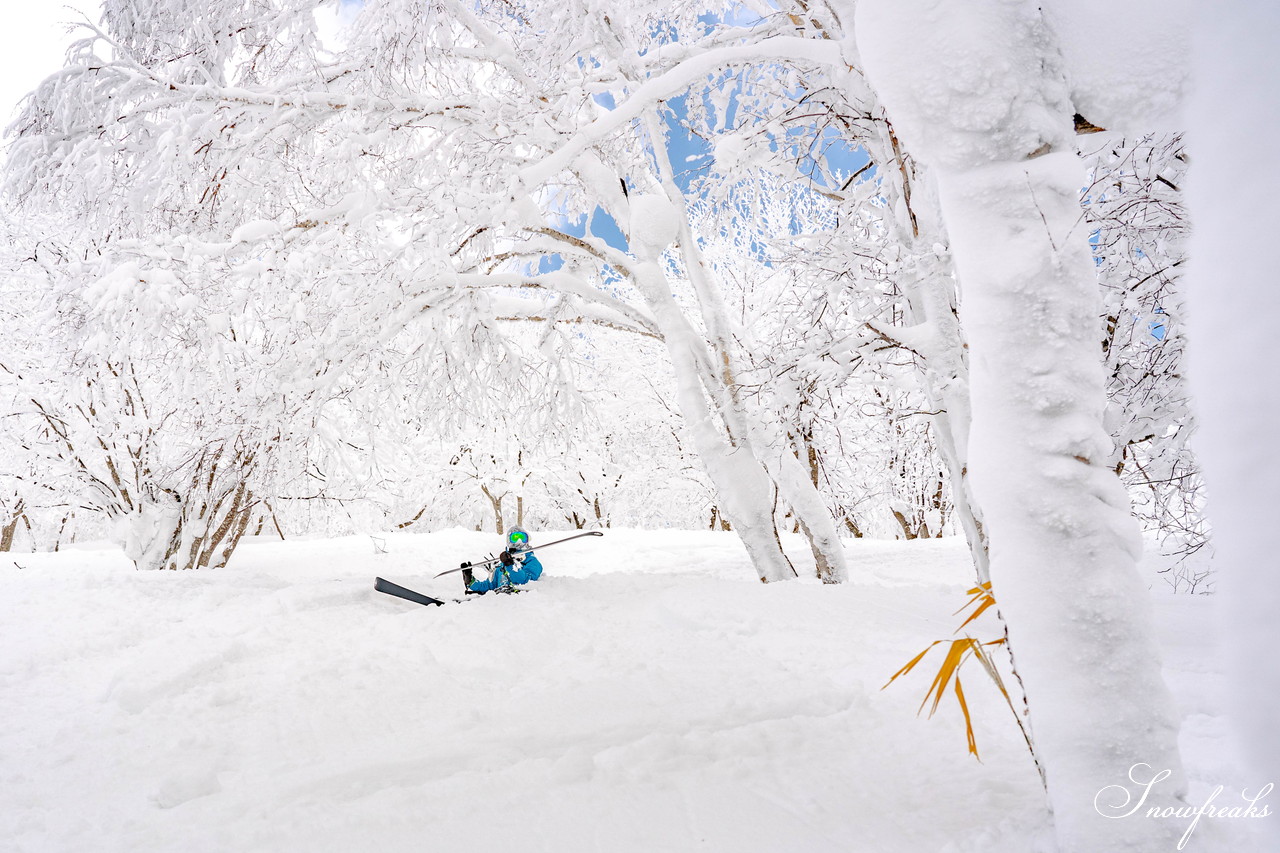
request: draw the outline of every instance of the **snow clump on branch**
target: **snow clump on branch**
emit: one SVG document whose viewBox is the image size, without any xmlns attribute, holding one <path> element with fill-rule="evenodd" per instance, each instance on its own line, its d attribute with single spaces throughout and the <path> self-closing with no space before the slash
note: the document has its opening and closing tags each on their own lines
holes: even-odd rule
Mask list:
<svg viewBox="0 0 1280 853">
<path fill-rule="evenodd" d="M 633 252 L 639 257 L 656 257 L 677 239 L 682 218 L 672 203 L 664 196 L 653 194 L 642 194 L 630 198 L 630 217 L 629 241 Z"/>
</svg>

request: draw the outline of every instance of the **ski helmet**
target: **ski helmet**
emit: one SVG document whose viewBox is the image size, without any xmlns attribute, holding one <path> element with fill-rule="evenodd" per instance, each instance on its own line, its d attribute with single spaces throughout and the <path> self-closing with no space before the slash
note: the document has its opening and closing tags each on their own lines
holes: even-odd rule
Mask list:
<svg viewBox="0 0 1280 853">
<path fill-rule="evenodd" d="M 506 538 L 507 550 L 527 550 L 530 546 L 529 534 L 523 529 L 519 527 L 513 527 L 508 532 Z"/>
</svg>

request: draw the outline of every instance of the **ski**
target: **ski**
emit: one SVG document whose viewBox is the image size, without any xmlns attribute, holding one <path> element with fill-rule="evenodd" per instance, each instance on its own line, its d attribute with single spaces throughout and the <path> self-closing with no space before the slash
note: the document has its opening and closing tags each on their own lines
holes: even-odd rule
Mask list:
<svg viewBox="0 0 1280 853">
<path fill-rule="evenodd" d="M 428 606 L 435 605 L 442 605 L 446 602 L 398 585 L 377 576 L 375 583 L 375 590 L 387 594 Z"/>
<path fill-rule="evenodd" d="M 503 595 L 517 594 L 523 592 L 520 588 L 512 586 L 498 588 L 485 593 L 469 593 L 466 598 L 453 598 L 448 601 L 434 598 L 396 584 L 379 577 L 375 579 L 375 589 L 384 593 L 428 606 L 441 605 L 451 602 L 460 604 L 488 594 Z"/>
<path fill-rule="evenodd" d="M 466 568 L 481 569 L 501 562 L 501 557 L 492 557 L 486 560 L 465 564 L 457 568 L 447 570 L 434 576 L 436 578 L 449 574 L 461 571 Z M 589 536 L 599 537 L 604 535 L 602 531 L 591 531 L 533 546 L 528 550 L 532 552 L 565 542 Z"/>
</svg>

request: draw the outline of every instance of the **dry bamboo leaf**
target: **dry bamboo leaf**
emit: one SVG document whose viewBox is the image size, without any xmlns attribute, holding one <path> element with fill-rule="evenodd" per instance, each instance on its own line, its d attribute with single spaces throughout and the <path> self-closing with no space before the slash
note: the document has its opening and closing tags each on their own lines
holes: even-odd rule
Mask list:
<svg viewBox="0 0 1280 853">
<path fill-rule="evenodd" d="M 958 628 L 957 632 L 964 629 L 968 625 L 976 619 L 989 608 L 995 605 L 995 599 L 988 597 L 975 610 Z"/>
<path fill-rule="evenodd" d="M 966 638 L 964 640 L 952 641 L 946 656 L 924 700 L 921 704 L 921 711 L 932 695 L 934 700 L 929 713 L 930 718 L 934 715 L 943 697 L 950 680 L 955 676 L 967 653 L 971 650 L 970 645 L 973 641 Z"/>
<path fill-rule="evenodd" d="M 959 677 L 955 682 L 955 691 L 958 702 L 964 717 L 969 751 L 976 758 L 980 761 L 980 758 L 976 744 L 976 739 L 972 724 L 972 720 L 964 696 Z"/>
<path fill-rule="evenodd" d="M 939 643 L 944 642 L 940 640 L 931 644 L 918 654 L 902 668 L 894 674 L 890 678 L 881 689 L 885 688 L 900 676 L 910 672 L 927 654 L 931 649 Z"/>
</svg>

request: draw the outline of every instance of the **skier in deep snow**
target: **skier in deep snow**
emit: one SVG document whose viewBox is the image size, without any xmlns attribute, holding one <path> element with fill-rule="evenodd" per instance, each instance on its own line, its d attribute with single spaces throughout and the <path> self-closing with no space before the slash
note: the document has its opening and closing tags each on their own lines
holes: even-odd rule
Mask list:
<svg viewBox="0 0 1280 853">
<path fill-rule="evenodd" d="M 470 564 L 463 564 L 463 579 L 467 594 L 481 594 L 494 590 L 515 591 L 515 587 L 539 579 L 544 567 L 533 553 L 527 532 L 517 526 L 507 532 L 505 549 L 499 556 L 501 561 L 494 566 L 489 579 L 475 579 Z"/>
</svg>

